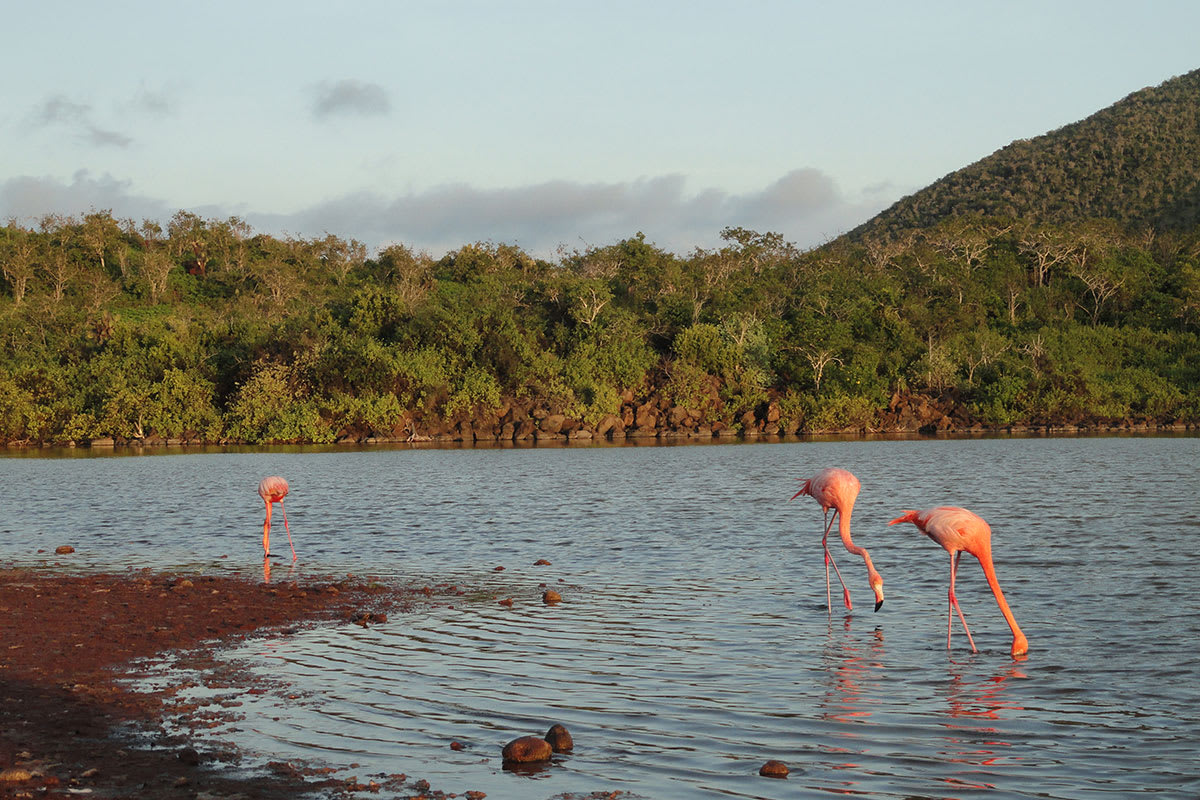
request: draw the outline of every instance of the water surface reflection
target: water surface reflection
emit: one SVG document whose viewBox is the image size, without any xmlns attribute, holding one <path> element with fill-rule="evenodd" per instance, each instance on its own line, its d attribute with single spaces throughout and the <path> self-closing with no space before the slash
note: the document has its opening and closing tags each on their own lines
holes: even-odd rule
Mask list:
<svg viewBox="0 0 1200 800">
<path fill-rule="evenodd" d="M 1200 588 L 1199 439 L 1157 438 L 835 442 L 710 447 L 227 453 L 146 458 L 0 459 L 7 513 L 0 521 L 0 559 L 49 564 L 57 544 L 75 544 L 74 566 L 91 569 L 138 567 L 259 572 L 261 504 L 253 490 L 262 475 L 284 474 L 292 485 L 288 510 L 300 562 L 263 564 L 262 578 L 273 582 L 343 572 L 444 581 L 514 597 L 513 608 L 467 599 L 366 629 L 350 626 L 293 632 L 230 654 L 287 686 L 282 692 L 239 696 L 244 720 L 212 735 L 231 738 L 270 759 L 313 758 L 363 774 L 407 772 L 448 791 L 483 790 L 494 800 L 620 789 L 651 798 L 787 798 L 799 796 L 1104 798 L 1149 793 L 1162 797 L 1200 797 Z M 797 478 L 833 464 L 850 469 L 863 481 L 853 528 L 888 583 L 888 601 L 881 611 L 826 612 L 819 510 L 787 503 Z M 946 648 L 945 553 L 918 533 L 886 527 L 897 511 L 941 503 L 966 506 L 990 521 L 1000 582 L 1032 648 L 1024 661 L 1009 657 L 1010 634 L 978 569 L 961 569 L 956 590 L 981 652 Z M 577 748 L 531 779 L 501 769 L 499 747 L 517 735 L 544 732 L 554 721 L 568 726 Z M 761 778 L 756 770 L 767 759 L 784 760 L 794 771 L 784 782 Z M 565 602 L 551 608 L 540 603 L 541 582 L 561 588 Z M 865 592 L 859 565 L 846 561 L 851 592 Z M 73 503 L 64 509 L 55 486 L 79 487 Z M 140 501 L 169 496 L 175 505 Z"/>
</svg>

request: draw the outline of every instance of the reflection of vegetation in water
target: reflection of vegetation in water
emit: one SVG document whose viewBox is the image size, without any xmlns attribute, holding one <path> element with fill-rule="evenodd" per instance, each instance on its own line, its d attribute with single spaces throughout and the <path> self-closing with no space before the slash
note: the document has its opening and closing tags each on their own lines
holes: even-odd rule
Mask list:
<svg viewBox="0 0 1200 800">
<path fill-rule="evenodd" d="M 403 437 L 453 429 L 469 441 L 474 432 L 511 439 L 538 426 L 551 434 L 634 425 L 645 430 L 812 431 L 939 427 L 953 414 L 955 427 L 1200 420 L 1200 245 L 1196 111 L 1198 71 L 1134 95 L 1076 125 L 1013 145 L 902 201 L 868 225 L 817 250 L 803 253 L 774 233 L 726 228 L 721 247 L 678 256 L 637 235 L 613 244 L 539 260 L 511 245 L 468 244 L 437 260 L 395 244 L 369 257 L 364 245 L 332 235 L 311 239 L 257 235 L 240 219 L 207 220 L 181 210 L 165 228 L 93 211 L 81 219 L 45 216 L 33 230 L 11 222 L 0 230 L 0 440 L 38 442 L 106 439 L 329 443 L 341 438 Z"/>
</svg>

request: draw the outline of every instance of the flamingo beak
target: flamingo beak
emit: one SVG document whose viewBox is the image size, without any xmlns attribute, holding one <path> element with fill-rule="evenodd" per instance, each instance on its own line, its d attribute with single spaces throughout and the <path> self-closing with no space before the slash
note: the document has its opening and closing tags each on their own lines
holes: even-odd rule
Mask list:
<svg viewBox="0 0 1200 800">
<path fill-rule="evenodd" d="M 875 604 L 874 609 L 875 613 L 876 611 L 877 613 L 883 604 L 883 599 L 879 599 Z"/>
</svg>

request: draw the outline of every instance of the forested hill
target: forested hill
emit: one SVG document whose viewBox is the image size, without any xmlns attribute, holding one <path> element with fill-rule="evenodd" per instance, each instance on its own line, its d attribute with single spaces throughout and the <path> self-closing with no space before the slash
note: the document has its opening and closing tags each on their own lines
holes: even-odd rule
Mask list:
<svg viewBox="0 0 1200 800">
<path fill-rule="evenodd" d="M 1200 222 L 1200 69 L 1135 93 L 1083 120 L 1035 138 L 1019 140 L 905 198 L 850 234 L 855 239 L 934 225 L 949 217 L 973 215 L 1009 219 L 1036 219 L 1045 223 L 1069 223 L 1099 218 L 1158 229 L 1189 228 Z"/>
<path fill-rule="evenodd" d="M 375 251 L 334 234 L 311 238 L 258 234 L 240 218 L 205 219 L 182 209 L 169 221 L 121 219 L 96 208 L 78 218 L 47 214 L 30 226 L 10 220 L 0 231 L 0 443 L 323 442 L 392 439 L 493 440 L 749 436 L 804 433 L 1059 428 L 1194 427 L 1200 424 L 1200 71 L 1134 95 L 1076 125 L 1009 147 L 906 199 L 862 229 L 807 252 L 774 233 L 728 227 L 718 248 L 673 254 L 634 232 L 624 240 L 543 260 L 505 243 L 469 242 L 439 258 L 397 244 Z"/>
</svg>

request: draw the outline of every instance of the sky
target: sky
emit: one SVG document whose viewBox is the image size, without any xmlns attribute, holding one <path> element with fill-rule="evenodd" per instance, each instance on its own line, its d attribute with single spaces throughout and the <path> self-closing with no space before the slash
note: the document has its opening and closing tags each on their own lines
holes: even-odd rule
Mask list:
<svg viewBox="0 0 1200 800">
<path fill-rule="evenodd" d="M 1035 137 L 1086 117 L 1140 89 L 1200 68 L 1200 3 L 1190 0 L 1009 0 L 992 2 L 612 0 L 351 1 L 84 2 L 0 0 L 6 34 L 0 52 L 0 217 L 32 228 L 44 215 L 110 210 L 115 217 L 165 222 L 182 209 L 210 219 L 242 218 L 262 233 L 310 238 L 333 234 L 378 248 L 397 243 L 437 256 L 474 242 L 514 244 L 540 257 L 604 246 L 642 232 L 650 242 L 680 255 L 721 246 L 720 231 L 730 225 L 778 233 L 804 250 L 834 238 L 916 190 L 1019 139 Z"/>
</svg>

